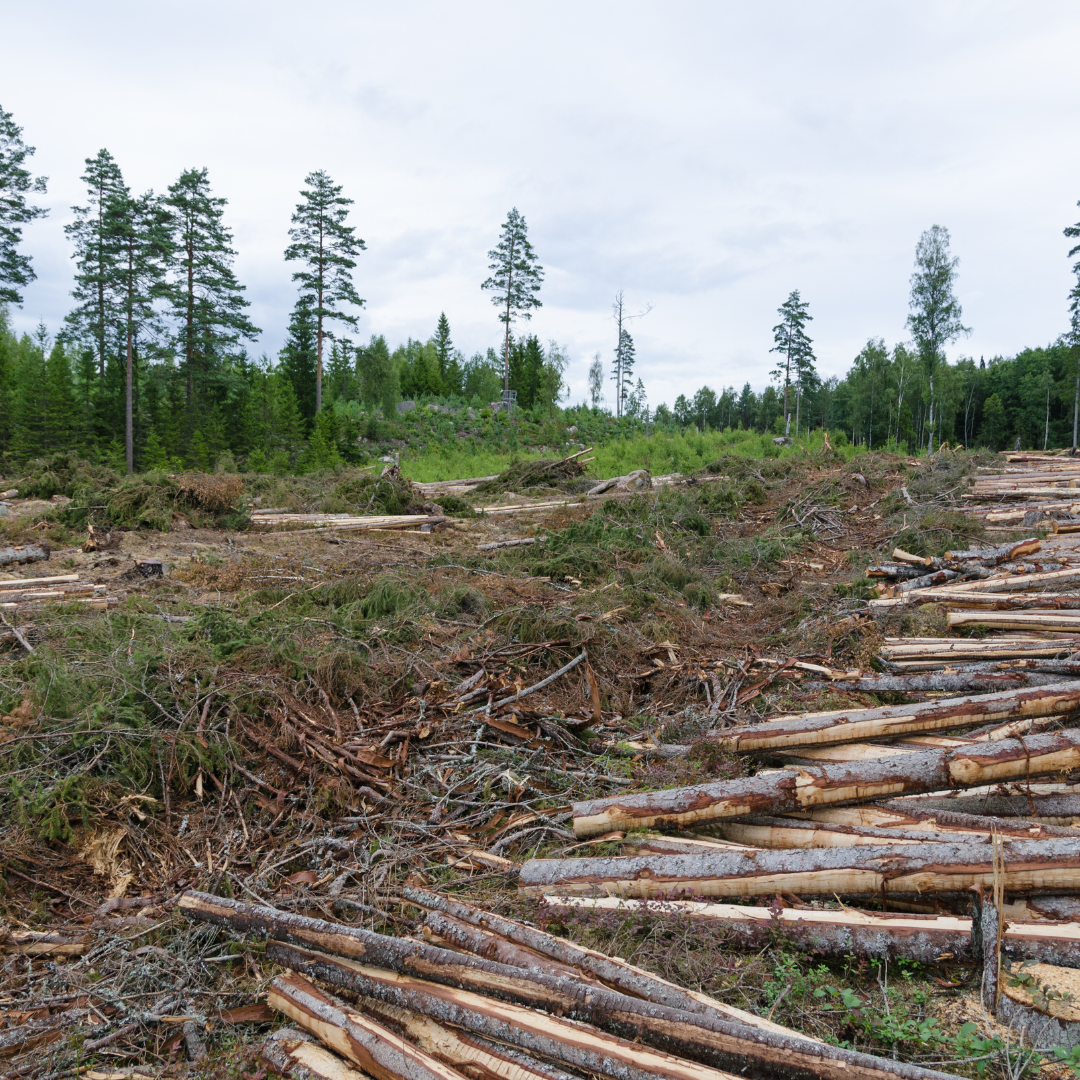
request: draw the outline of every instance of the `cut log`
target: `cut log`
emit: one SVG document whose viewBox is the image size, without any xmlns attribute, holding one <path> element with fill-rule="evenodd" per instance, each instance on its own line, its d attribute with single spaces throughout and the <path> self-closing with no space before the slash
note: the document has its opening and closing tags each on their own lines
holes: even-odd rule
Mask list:
<svg viewBox="0 0 1080 1080">
<path fill-rule="evenodd" d="M 896 598 L 873 599 L 868 602 L 872 608 L 894 607 L 914 603 L 931 603 L 940 604 L 949 609 L 1006 610 L 1044 609 L 1069 610 L 1080 608 L 1080 596 L 1073 594 L 1034 592 L 1007 593 L 966 591 L 957 588 L 953 590 L 945 589 L 929 594 L 919 593 L 915 595 L 907 594 Z"/>
<path fill-rule="evenodd" d="M 1080 975 L 1074 968 L 1039 963 L 1031 965 L 1014 963 L 1007 978 L 1003 979 L 1000 987 L 997 1012 L 999 1019 L 1016 1029 L 1026 1032 L 1031 1040 L 1041 1046 L 1074 1047 L 1080 1044 Z"/>
<path fill-rule="evenodd" d="M 1066 819 L 1080 818 L 1080 786 L 1057 784 L 1025 785 L 1011 790 L 1008 786 L 997 785 L 975 793 L 959 795 L 937 794 L 901 799 L 887 804 L 898 809 L 924 810 L 928 812 L 953 811 L 963 815 L 994 816 L 1005 819 L 1010 818 Z"/>
<path fill-rule="evenodd" d="M 897 561 L 904 562 L 909 564 L 920 565 L 928 567 L 933 566 L 939 566 L 942 561 L 931 557 L 925 557 L 912 554 L 903 550 L 896 546 L 892 553 L 892 558 Z"/>
<path fill-rule="evenodd" d="M 990 564 L 995 564 L 1011 561 L 1038 552 L 1041 548 L 1041 541 L 1035 537 L 1029 539 L 1010 543 L 991 548 L 971 549 L 945 553 L 945 561 L 961 561 L 974 560 Z"/>
<path fill-rule="evenodd" d="M 867 567 L 866 576 L 871 578 L 876 577 L 884 577 L 910 579 L 922 576 L 925 572 L 923 567 L 902 563 L 887 563 Z"/>
<path fill-rule="evenodd" d="M 0 566 L 28 563 L 38 561 L 45 561 L 49 559 L 51 550 L 48 543 L 41 543 L 16 547 L 0 548 Z"/>
<path fill-rule="evenodd" d="M 577 982 L 578 995 L 561 1003 L 547 1002 L 552 1014 L 545 1015 L 471 992 L 361 965 L 357 962 L 271 941 L 267 945 L 267 958 L 323 980 L 486 1036 L 497 1038 L 567 1064 L 627 1080 L 662 1075 L 677 1080 L 717 1070 L 738 1070 L 739 1075 L 771 1080 L 781 1075 L 789 1080 L 874 1080 L 897 1076 L 910 1080 L 944 1077 L 913 1066 L 810 1041 L 775 1034 L 637 1000 L 590 984 Z M 564 1016 L 580 1020 L 572 1026 Z M 567 1058 L 577 1051 L 576 1062 Z"/>
<path fill-rule="evenodd" d="M 91 939 L 89 935 L 76 936 L 28 930 L 14 930 L 0 938 L 0 946 L 4 951 L 37 956 L 77 956 L 85 954 L 91 946 Z"/>
<path fill-rule="evenodd" d="M 10 589 L 23 589 L 33 587 L 42 587 L 46 588 L 61 585 L 78 583 L 80 575 L 76 574 L 59 575 L 35 578 L 13 579 L 0 581 L 0 591 Z"/>
<path fill-rule="evenodd" d="M 1055 632 L 1080 630 L 1080 613 L 1030 611 L 1020 612 L 978 611 L 955 611 L 947 614 L 947 624 L 949 628 L 977 625 L 983 625 L 991 629 L 1042 630 Z"/>
<path fill-rule="evenodd" d="M 677 898 L 686 896 L 747 897 L 793 893 L 799 896 L 854 896 L 883 898 L 894 895 L 924 896 L 928 893 L 961 894 L 978 884 L 990 888 L 994 881 L 992 844 L 964 842 L 915 846 L 885 844 L 874 847 L 746 852 L 730 851 L 694 855 L 528 860 L 521 868 L 518 888 L 525 894 L 540 895 L 552 892 L 576 895 L 604 894 L 649 899 Z M 1071 893 L 1080 888 L 1080 839 L 1016 840 L 1003 847 L 1005 889 L 1012 894 Z"/>
<path fill-rule="evenodd" d="M 1060 584 L 1080 579 L 1080 567 L 1044 573 L 1029 573 L 1014 575 L 1003 574 L 989 578 L 948 585 L 949 591 L 1007 592 L 1036 590 L 1044 586 Z"/>
<path fill-rule="evenodd" d="M 983 640 L 938 638 L 932 639 L 887 639 L 880 651 L 881 659 L 892 662 L 931 661 L 937 662 L 1037 658 L 1065 658 L 1080 649 L 1080 638 L 1074 636 L 1049 640 L 1010 636 Z"/>
<path fill-rule="evenodd" d="M 757 813 L 782 814 L 818 806 L 860 802 L 907 793 L 942 791 L 1054 774 L 1080 766 L 1080 731 L 1068 731 L 951 750 L 929 751 L 876 761 L 848 764 L 829 764 L 763 772 L 754 777 L 639 794 L 627 794 L 573 804 L 574 833 L 580 840 L 614 831 L 689 826 Z"/>
<path fill-rule="evenodd" d="M 305 1032 L 294 1029 L 283 1028 L 272 1033 L 265 1041 L 261 1056 L 276 1072 L 293 1080 L 366 1080 L 365 1074 L 355 1069 L 315 1041 Z"/>
<path fill-rule="evenodd" d="M 960 694 L 977 693 L 995 693 L 1007 690 L 1052 685 L 1061 681 L 1060 673 L 1047 673 L 1022 671 L 957 673 L 940 671 L 933 674 L 885 675 L 838 681 L 812 681 L 801 684 L 803 689 L 831 688 L 880 693 L 889 692 L 909 693 L 930 691 Z"/>
<path fill-rule="evenodd" d="M 369 997 L 361 997 L 358 1004 L 364 1012 L 410 1040 L 432 1056 L 464 1072 L 475 1080 L 579 1080 L 575 1076 L 522 1052 L 471 1033 L 451 1028 L 421 1014 Z"/>
<path fill-rule="evenodd" d="M 737 752 L 769 750 L 888 738 L 1020 718 L 1030 718 L 1068 713 L 1080 706 L 1080 682 L 1063 681 L 1039 688 L 1003 691 L 985 695 L 970 695 L 915 704 L 864 709 L 859 708 L 792 715 L 753 725 L 744 725 L 726 730 L 716 739 L 723 748 Z"/>
<path fill-rule="evenodd" d="M 943 585 L 958 577 L 958 572 L 951 570 L 942 569 L 903 581 L 889 588 L 889 594 L 902 594 Z"/>
<path fill-rule="evenodd" d="M 725 928 L 724 946 L 749 951 L 780 944 L 817 955 L 841 958 L 852 953 L 860 958 L 905 959 L 928 963 L 950 960 L 961 963 L 978 963 L 982 957 L 977 943 L 971 942 L 971 918 L 956 916 L 897 915 L 851 908 L 832 910 L 756 907 L 682 900 L 656 901 L 617 898 L 547 895 L 543 903 L 555 913 L 566 909 L 631 912 L 658 917 L 677 916 L 717 923 Z M 1080 922 L 1008 922 L 1002 937 L 1002 953 L 1011 960 L 1034 960 L 1080 969 Z"/>
<path fill-rule="evenodd" d="M 270 984 L 267 1003 L 313 1034 L 324 1044 L 361 1067 L 378 1080 L 463 1080 L 462 1074 L 406 1042 L 394 1033 L 295 974 L 279 976 Z"/>
<path fill-rule="evenodd" d="M 988 842 L 994 832 L 1006 841 L 1040 839 L 1051 837 L 1076 838 L 1076 831 L 1039 825 L 1019 824 L 998 819 L 980 819 L 972 815 L 926 814 L 922 829 L 906 828 L 900 825 L 886 826 L 860 825 L 759 816 L 738 822 L 723 822 L 714 827 L 721 837 L 734 842 L 765 849 L 870 846 L 889 844 L 980 842 Z M 938 818 L 982 822 L 981 826 L 947 824 Z"/>
<path fill-rule="evenodd" d="M 306 945 L 317 946 L 324 951 L 365 960 L 390 970 L 421 976 L 453 986 L 467 986 L 480 991 L 505 996 L 507 986 L 515 986 L 516 1001 L 544 1006 L 551 1003 L 547 986 L 557 984 L 557 994 L 574 996 L 592 984 L 575 974 L 571 979 L 541 972 L 535 964 L 530 968 L 514 967 L 414 941 L 381 935 L 370 931 L 283 912 L 260 905 L 247 904 L 191 891 L 181 897 L 177 907 L 187 916 Z M 631 979 L 638 995 L 684 1011 L 720 1016 L 727 1022 L 735 1022 L 796 1038 L 805 1037 L 705 996 L 686 991 L 629 965 L 622 965 L 624 980 Z M 568 955 L 586 954 L 589 958 L 588 971 L 595 973 L 601 955 L 564 943 Z M 613 960 L 601 969 L 608 973 L 621 967 Z"/>
</svg>

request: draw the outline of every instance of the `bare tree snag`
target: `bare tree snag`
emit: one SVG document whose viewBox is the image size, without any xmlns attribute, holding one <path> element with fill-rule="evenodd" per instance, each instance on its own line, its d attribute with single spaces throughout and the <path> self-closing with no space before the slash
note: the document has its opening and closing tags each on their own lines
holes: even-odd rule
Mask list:
<svg viewBox="0 0 1080 1080">
<path fill-rule="evenodd" d="M 769 750 L 888 738 L 1010 720 L 1067 713 L 1080 706 L 1080 682 L 1062 681 L 1049 686 L 933 701 L 916 704 L 865 709 L 854 709 L 792 715 L 754 725 L 744 725 L 726 730 L 717 740 L 722 747 L 737 752 Z"/>
<path fill-rule="evenodd" d="M 400 1080 L 404 1077 L 414 1080 L 463 1080 L 462 1074 L 406 1042 L 392 1032 L 295 974 L 277 977 L 270 985 L 268 1003 L 318 1038 L 322 1043 L 361 1067 L 377 1080 Z"/>
<path fill-rule="evenodd" d="M 519 889 L 528 894 L 608 895 L 655 899 L 701 896 L 751 897 L 793 893 L 799 896 L 855 896 L 883 898 L 896 895 L 921 896 L 931 893 L 961 894 L 977 885 L 992 887 L 995 874 L 992 844 L 963 842 L 954 844 L 888 845 L 874 847 L 715 852 L 701 855 L 686 855 L 530 860 L 520 870 Z M 1080 839 L 1054 839 L 1032 841 L 1016 840 L 1004 846 L 1002 871 L 1006 890 L 1011 894 L 1074 893 L 1080 888 Z"/>
<path fill-rule="evenodd" d="M 598 982 L 627 995 L 689 1012 L 715 1016 L 719 1019 L 761 1028 L 782 1035 L 804 1037 L 789 1029 L 695 991 L 688 991 L 624 961 L 584 947 L 513 920 L 507 919 L 453 899 L 405 885 L 402 897 L 429 910 L 425 925 L 457 947 L 487 958 L 513 965 L 514 948 L 526 954 L 516 966 L 533 967 L 551 974 L 568 972 L 576 977 Z M 537 958 L 542 958 L 551 968 L 537 967 Z"/>
<path fill-rule="evenodd" d="M 780 1075 L 790 1080 L 876 1080 L 886 1077 L 902 1077 L 906 1080 L 942 1080 L 943 1074 L 799 1038 L 793 1038 L 649 1003 L 578 981 L 576 994 L 559 1002 L 549 996 L 548 1015 L 471 992 L 361 965 L 357 962 L 271 941 L 267 943 L 267 958 L 328 982 L 493 1038 L 519 1045 L 547 1057 L 622 1080 L 659 1074 L 678 1080 L 708 1066 L 707 1075 L 715 1077 L 718 1069 L 738 1070 L 739 1075 L 771 1080 Z M 572 1062 L 564 1056 L 568 1050 L 585 1050 L 594 1063 L 585 1066 L 585 1055 Z M 570 982 L 536 975 L 531 978 L 552 984 Z"/>
<path fill-rule="evenodd" d="M 810 765 L 762 773 L 757 776 L 655 792 L 621 795 L 573 804 L 574 832 L 581 839 L 616 831 L 688 826 L 757 813 L 785 814 L 818 806 L 860 802 L 908 793 L 942 791 L 1054 774 L 1080 766 L 1080 732 L 1072 730 L 949 750 L 934 750 L 875 761 L 847 764 Z"/>
</svg>

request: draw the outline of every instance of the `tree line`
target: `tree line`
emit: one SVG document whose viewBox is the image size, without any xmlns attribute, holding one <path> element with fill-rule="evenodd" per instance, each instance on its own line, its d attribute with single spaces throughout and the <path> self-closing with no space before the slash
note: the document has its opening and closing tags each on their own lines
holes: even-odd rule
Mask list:
<svg viewBox="0 0 1080 1080">
<path fill-rule="evenodd" d="M 33 177 L 27 164 L 34 153 L 10 113 L 0 110 L 0 456 L 18 461 L 63 449 L 133 468 L 211 466 L 224 455 L 255 469 L 269 462 L 297 468 L 357 455 L 358 434 L 377 416 L 392 417 L 403 398 L 554 417 L 563 396 L 569 359 L 566 348 L 520 330 L 539 306 L 544 274 L 518 208 L 510 210 L 489 258 L 489 276 L 483 283 L 503 324 L 500 346 L 466 358 L 452 341 L 449 321 L 443 312 L 429 338 L 392 347 L 381 334 L 362 344 L 351 336 L 364 305 L 352 278 L 365 244 L 349 221 L 352 201 L 323 169 L 309 173 L 292 216 L 283 258 L 293 266 L 297 293 L 284 346 L 275 358 L 251 358 L 247 349 L 262 331 L 251 322 L 244 287 L 234 272 L 235 249 L 226 218 L 227 201 L 213 191 L 206 168 L 187 169 L 162 193 L 135 193 L 107 149 L 85 161 L 85 198 L 65 227 L 74 260 L 72 307 L 60 328 L 16 337 L 4 305 L 22 303 L 21 290 L 35 278 L 31 259 L 21 251 L 22 226 L 45 213 L 32 198 L 47 191 L 46 178 Z M 588 367 L 588 397 L 594 411 L 602 408 L 608 376 L 614 385 L 613 419 L 622 427 L 741 428 L 782 436 L 823 428 L 867 448 L 892 447 L 916 454 L 942 444 L 1041 447 L 1074 443 L 1080 410 L 1080 261 L 1070 299 L 1070 329 L 1054 342 L 1009 358 L 947 358 L 946 349 L 968 332 L 955 291 L 958 268 L 947 229 L 935 225 L 918 240 L 909 299 L 908 340 L 887 346 L 881 338 L 870 338 L 843 378 L 818 375 L 808 301 L 794 289 L 779 307 L 772 349 L 777 362 L 764 389 L 703 386 L 695 395 L 652 407 L 635 369 L 636 349 L 629 328 L 652 308 L 630 311 L 620 291 L 613 306 L 614 346 L 608 366 L 598 352 Z M 1080 239 L 1080 222 L 1064 233 Z"/>
</svg>

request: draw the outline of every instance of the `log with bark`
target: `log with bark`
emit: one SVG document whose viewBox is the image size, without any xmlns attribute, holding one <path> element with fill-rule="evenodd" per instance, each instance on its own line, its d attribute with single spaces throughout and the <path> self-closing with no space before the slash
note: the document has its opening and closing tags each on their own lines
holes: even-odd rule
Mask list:
<svg viewBox="0 0 1080 1080">
<path fill-rule="evenodd" d="M 1068 784 L 1039 784 L 1016 786 L 996 785 L 984 791 L 970 794 L 938 794 L 896 800 L 885 805 L 891 808 L 913 812 L 917 810 L 932 813 L 952 811 L 965 816 L 995 816 L 1002 819 L 1015 818 L 1037 819 L 1045 823 L 1046 819 L 1067 819 L 1080 818 L 1080 786 Z"/>
<path fill-rule="evenodd" d="M 1039 611 L 1006 612 L 1005 611 L 954 611 L 947 614 L 947 625 L 950 629 L 958 627 L 981 625 L 991 629 L 1036 630 L 1059 632 L 1080 631 L 1080 613 Z"/>
<path fill-rule="evenodd" d="M 879 651 L 881 658 L 896 667 L 901 663 L 924 662 L 946 663 L 956 661 L 1004 660 L 1017 659 L 1063 659 L 1080 650 L 1080 637 L 1072 636 L 1048 640 L 1006 636 L 992 639 L 952 639 L 946 638 L 904 639 L 887 639 Z"/>
<path fill-rule="evenodd" d="M 1073 610 L 1080 607 L 1080 596 L 1075 594 L 1035 592 L 1006 593 L 965 591 L 958 588 L 936 591 L 930 595 L 925 594 L 911 595 L 906 593 L 901 597 L 873 599 L 868 602 L 872 608 L 885 608 L 914 603 L 931 603 L 940 604 L 949 609 L 1003 610 L 1007 611 L 1033 609 Z"/>
<path fill-rule="evenodd" d="M 603 954 L 529 926 L 445 896 L 406 885 L 402 891 L 403 898 L 429 912 L 424 926 L 457 947 L 500 962 L 534 967 L 541 957 L 554 966 L 546 970 L 553 975 L 566 969 L 587 980 L 597 980 L 615 990 L 659 1004 L 760 1028 L 783 1035 L 795 1035 L 790 1030 L 699 992 L 686 990 L 623 960 Z M 525 963 L 516 963 L 519 956 Z"/>
<path fill-rule="evenodd" d="M 415 941 L 381 935 L 367 930 L 283 912 L 261 905 L 248 904 L 190 891 L 182 896 L 177 907 L 185 915 L 247 932 L 263 934 L 339 955 L 364 960 L 383 968 L 502 996 L 514 989 L 514 1000 L 543 1007 L 553 999 L 547 988 L 554 981 L 559 984 L 555 996 L 571 998 L 594 984 L 579 977 L 545 973 L 534 963 L 528 969 L 473 957 Z M 794 1033 L 701 995 L 693 995 L 634 968 L 639 978 L 635 985 L 644 986 L 665 1005 L 677 1000 L 679 1009 L 720 1016 L 727 1022 L 736 1022 L 796 1037 Z"/>
<path fill-rule="evenodd" d="M 262 1059 L 278 1073 L 293 1080 L 365 1080 L 365 1074 L 354 1068 L 314 1040 L 308 1033 L 297 1029 L 281 1028 L 269 1035 L 263 1046 Z"/>
<path fill-rule="evenodd" d="M 706 854 L 564 859 L 534 859 L 522 864 L 518 888 L 525 894 L 541 895 L 552 892 L 581 895 L 602 894 L 650 899 L 677 898 L 687 896 L 747 897 L 776 895 L 869 897 L 883 899 L 893 895 L 922 896 L 932 893 L 962 894 L 976 885 L 993 886 L 995 875 L 992 844 L 967 842 L 916 846 L 883 844 L 875 847 L 748 851 L 732 850 Z M 1070 894 L 1080 889 L 1080 839 L 1016 840 L 1002 846 L 1004 888 L 1012 894 Z"/>
<path fill-rule="evenodd" d="M 28 563 L 38 561 L 48 561 L 51 551 L 50 546 L 46 541 L 40 543 L 14 547 L 0 548 L 0 566 Z"/>
<path fill-rule="evenodd" d="M 520 1051 L 471 1033 L 440 1024 L 431 1018 L 370 997 L 360 997 L 357 1004 L 364 1012 L 437 1059 L 462 1071 L 475 1080 L 579 1080 L 575 1076 Z"/>
<path fill-rule="evenodd" d="M 724 730 L 716 739 L 723 748 L 737 752 L 772 750 L 889 738 L 1020 718 L 1033 718 L 1068 713 L 1080 706 L 1080 681 L 1060 681 L 1047 686 L 981 695 L 970 695 L 915 704 L 797 714 L 753 725 L 744 725 Z"/>
<path fill-rule="evenodd" d="M 1035 537 L 990 548 L 971 549 L 956 551 L 947 551 L 944 558 L 947 562 L 976 561 L 989 566 L 1011 561 L 1036 553 L 1041 549 L 1041 541 Z"/>
<path fill-rule="evenodd" d="M 626 1080 L 661 1075 L 672 1078 L 702 1077 L 701 1069 L 728 1070 L 763 1080 L 883 1080 L 887 1077 L 924 1080 L 944 1076 L 909 1065 L 794 1037 L 788 1037 L 638 1000 L 579 980 L 573 997 L 556 991 L 555 985 L 571 981 L 533 975 L 547 982 L 552 991 L 545 1005 L 547 1014 L 451 986 L 362 965 L 352 960 L 273 941 L 267 943 L 268 959 L 337 986 L 402 1007 L 570 1065 Z M 507 998 L 509 986 L 499 996 Z"/>
<path fill-rule="evenodd" d="M 862 958 L 903 959 L 931 963 L 949 960 L 970 965 L 981 962 L 980 942 L 971 938 L 972 918 L 961 916 L 932 916 L 885 913 L 846 907 L 836 910 L 750 906 L 682 900 L 656 901 L 634 899 L 548 895 L 543 904 L 555 915 L 570 910 L 633 912 L 660 918 L 676 916 L 705 921 L 725 929 L 724 946 L 755 952 L 769 945 L 783 945 L 816 955 L 840 958 L 852 954 Z M 1080 922 L 1026 922 L 1008 921 L 1002 933 L 1002 953 L 1011 960 L 1031 960 L 1080 968 Z"/>
<path fill-rule="evenodd" d="M 873 846 L 884 844 L 911 844 L 973 842 L 988 842 L 994 833 L 1007 841 L 1050 838 L 1077 838 L 1074 830 L 1049 826 L 1019 824 L 998 819 L 981 819 L 972 815 L 927 814 L 923 828 L 845 824 L 756 815 L 741 821 L 720 823 L 713 827 L 722 838 L 736 843 L 765 849 Z M 947 824 L 937 818 L 964 819 L 969 822 L 984 822 L 981 826 L 968 824 L 961 826 Z"/>
<path fill-rule="evenodd" d="M 391 1031 L 296 974 L 276 977 L 268 991 L 268 1004 L 287 1016 L 337 1053 L 358 1065 L 377 1080 L 400 1080 L 404 1077 L 414 1080 L 464 1080 L 461 1074 L 407 1042 Z"/>
</svg>

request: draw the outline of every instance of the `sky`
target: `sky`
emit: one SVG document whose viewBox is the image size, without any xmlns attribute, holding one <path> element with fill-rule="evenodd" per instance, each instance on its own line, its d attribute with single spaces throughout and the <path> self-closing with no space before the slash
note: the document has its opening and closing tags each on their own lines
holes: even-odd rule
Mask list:
<svg viewBox="0 0 1080 1080">
<path fill-rule="evenodd" d="M 639 375 L 653 405 L 707 386 L 766 385 L 777 306 L 796 288 L 809 303 L 819 372 L 842 375 L 870 336 L 903 342 L 916 241 L 934 223 L 948 228 L 960 264 L 957 290 L 970 332 L 948 354 L 994 357 L 1049 343 L 1065 329 L 1072 275 L 1062 228 L 1080 219 L 1080 85 L 1075 66 L 1080 10 L 1076 3 L 824 2 L 545 2 L 249 3 L 230 0 L 143 3 L 1 2 L 0 104 L 23 128 L 35 172 L 49 176 L 46 216 L 25 228 L 25 247 L 38 275 L 13 317 L 16 329 L 58 328 L 68 308 L 73 266 L 63 226 L 84 198 L 83 159 L 107 147 L 134 191 L 164 191 L 186 167 L 207 167 L 215 193 L 224 197 L 253 320 L 263 331 L 251 352 L 277 354 L 296 294 L 283 254 L 291 216 L 306 174 L 324 168 L 355 202 L 349 219 L 366 243 L 353 278 L 363 298 L 358 337 L 428 338 L 445 311 L 455 344 L 467 356 L 501 341 L 497 312 L 480 286 L 508 209 L 518 207 L 545 273 L 541 309 L 521 329 L 568 347 L 570 399 L 585 399 L 587 366 L 598 351 L 608 367 L 616 344 L 611 304 L 620 289 L 631 312 L 649 311 L 632 324 Z"/>
</svg>

